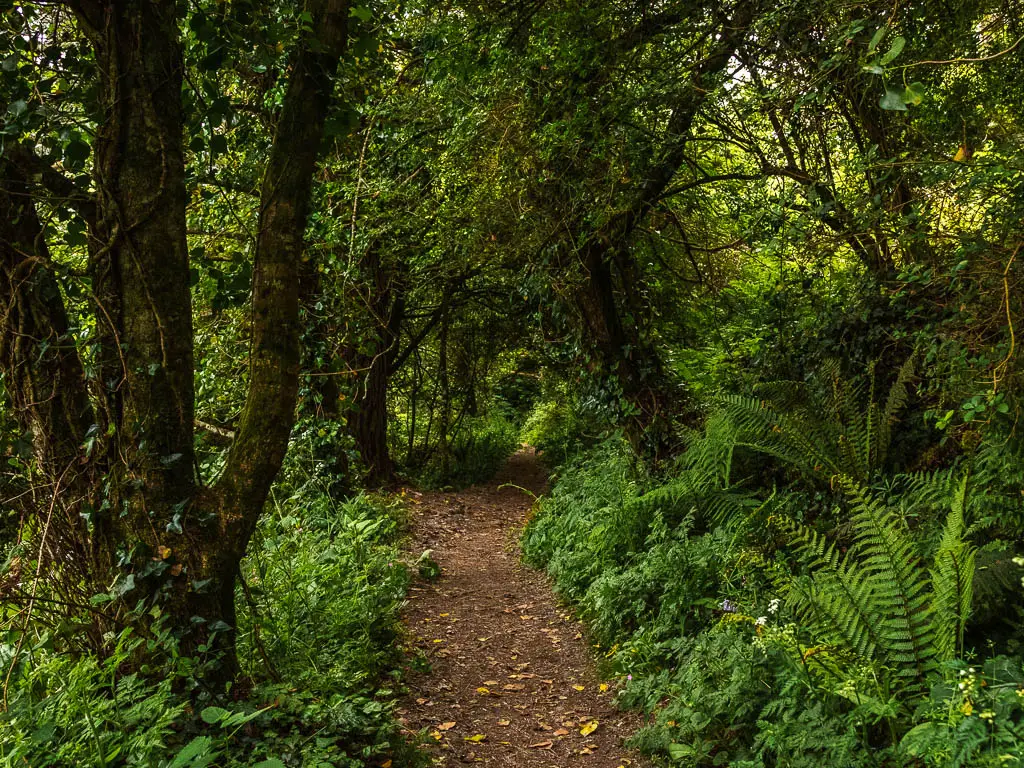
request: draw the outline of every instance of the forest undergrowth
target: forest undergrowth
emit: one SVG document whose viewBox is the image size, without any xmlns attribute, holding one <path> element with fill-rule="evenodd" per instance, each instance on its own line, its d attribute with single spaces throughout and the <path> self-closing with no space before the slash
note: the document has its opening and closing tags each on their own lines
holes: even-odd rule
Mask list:
<svg viewBox="0 0 1024 768">
<path fill-rule="evenodd" d="M 1007 766 L 1024 762 L 1024 671 L 1021 640 L 1022 512 L 1019 442 L 1012 434 L 994 433 L 947 468 L 914 470 L 926 448 L 908 454 L 906 412 L 913 369 L 910 362 L 893 375 L 885 398 L 873 374 L 846 381 L 831 364 L 808 381 L 754 387 L 753 396 L 721 395 L 702 428 L 689 431 L 682 456 L 655 474 L 638 465 L 622 437 L 609 437 L 587 448 L 568 425 L 581 419 L 548 406 L 535 418 L 533 439 L 560 462 L 553 492 L 542 501 L 522 540 L 526 562 L 546 568 L 562 594 L 587 621 L 607 669 L 623 686 L 618 703 L 647 713 L 651 720 L 632 744 L 670 765 L 791 766 Z"/>
</svg>

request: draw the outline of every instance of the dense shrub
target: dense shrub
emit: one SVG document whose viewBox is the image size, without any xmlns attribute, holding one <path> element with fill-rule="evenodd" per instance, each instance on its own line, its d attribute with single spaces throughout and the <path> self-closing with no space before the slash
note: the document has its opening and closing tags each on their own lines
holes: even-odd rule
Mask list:
<svg viewBox="0 0 1024 768">
<path fill-rule="evenodd" d="M 394 502 L 360 495 L 344 503 L 334 500 L 316 470 L 302 465 L 297 451 L 243 563 L 245 586 L 239 593 L 239 651 L 244 677 L 226 701 L 201 687 L 194 659 L 177 655 L 173 638 L 159 634 L 146 640 L 127 631 L 109 639 L 106 658 L 71 655 L 47 634 L 10 632 L 0 647 L 0 665 L 11 670 L 6 711 L 0 715 L 0 766 L 143 766 L 159 768 L 314 766 L 356 768 L 381 755 L 405 754 L 408 750 L 391 715 L 401 607 L 408 578 L 396 547 L 402 508 Z M 146 667 L 126 673 L 142 648 L 155 660 Z"/>
<path fill-rule="evenodd" d="M 1019 500 L 991 475 L 992 452 L 1013 450 L 1009 444 L 985 449 L 953 470 L 914 475 L 887 475 L 863 462 L 862 485 L 837 462 L 852 463 L 861 416 L 848 401 L 837 438 L 817 423 L 828 416 L 828 407 L 773 416 L 763 400 L 737 409 L 731 401 L 690 437 L 688 451 L 675 468 L 658 478 L 639 470 L 623 443 L 610 441 L 562 469 L 560 479 L 524 532 L 523 549 L 527 562 L 546 567 L 562 594 L 577 606 L 621 685 L 620 703 L 649 712 L 653 719 L 634 743 L 666 765 L 778 766 L 1019 765 L 1024 758 L 1021 730 L 1024 683 L 1020 658 L 982 656 L 1021 650 L 1007 626 L 1019 627 L 1020 566 L 1009 561 L 1012 539 L 998 539 L 1008 520 L 1019 520 Z M 734 475 L 734 452 L 744 452 L 744 469 L 759 455 L 778 463 L 785 473 Z M 821 483 L 821 467 L 839 449 L 831 482 Z M 989 626 L 994 608 L 1005 624 L 998 632 L 982 630 Z M 764 486 L 763 478 L 786 478 L 788 487 Z M 881 415 L 867 421 L 872 440 Z"/>
</svg>

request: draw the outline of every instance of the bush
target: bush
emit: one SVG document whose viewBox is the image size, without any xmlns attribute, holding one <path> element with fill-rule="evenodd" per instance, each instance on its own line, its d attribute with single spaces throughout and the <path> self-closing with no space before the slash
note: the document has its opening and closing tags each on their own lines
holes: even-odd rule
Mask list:
<svg viewBox="0 0 1024 768">
<path fill-rule="evenodd" d="M 581 610 L 610 671 L 621 680 L 620 704 L 645 710 L 651 721 L 635 738 L 635 745 L 670 766 L 784 766 L 1020 765 L 1024 755 L 1024 686 L 1020 660 L 1006 655 L 974 666 L 952 658 L 954 652 L 976 659 L 977 621 L 996 613 L 1019 631 L 1016 608 L 1021 571 L 1008 554 L 1009 540 L 980 547 L 968 539 L 984 529 L 1006 531 L 1020 504 L 990 477 L 992 456 L 981 455 L 973 476 L 959 471 L 917 476 L 876 476 L 877 491 L 859 487 L 847 476 L 835 475 L 830 487 L 809 495 L 800 474 L 790 474 L 796 491 L 767 487 L 757 472 L 738 482 L 733 477 L 733 449 L 744 447 L 744 472 L 761 446 L 743 439 L 724 411 L 710 417 L 703 432 L 691 434 L 687 452 L 671 472 L 657 479 L 637 468 L 623 441 L 610 440 L 568 466 L 529 524 L 521 542 L 526 561 L 547 568 L 560 592 Z M 1020 642 L 1003 632 L 987 635 L 986 652 L 1019 653 Z M 971 613 L 976 629 L 962 636 L 958 619 Z M 975 552 L 979 569 L 973 583 L 975 609 L 970 610 Z"/>
<path fill-rule="evenodd" d="M 450 486 L 463 487 L 488 480 L 499 470 L 506 460 L 519 446 L 519 430 L 509 416 L 496 409 L 487 415 L 466 419 L 449 449 L 448 455 L 444 456 L 439 452 L 435 453 L 420 472 L 418 478 L 420 485 L 436 488 Z"/>
<path fill-rule="evenodd" d="M 393 502 L 361 495 L 341 504 L 329 495 L 325 479 L 292 461 L 275 489 L 275 500 L 261 522 L 242 567 L 245 584 L 238 597 L 239 657 L 244 673 L 229 701 L 215 700 L 196 683 L 200 676 L 192 659 L 178 656 L 172 638 L 159 635 L 146 641 L 127 632 L 110 638 L 107 657 L 74 657 L 45 635 L 10 633 L 0 652 L 4 670 L 12 669 L 6 712 L 0 714 L 0 766 L 142 766 L 162 768 L 315 766 L 353 768 L 411 756 L 392 715 L 399 651 L 400 611 L 409 577 L 396 548 L 402 509 Z M 165 660 L 139 669 L 137 660 L 142 649 L 148 658 Z"/>
</svg>

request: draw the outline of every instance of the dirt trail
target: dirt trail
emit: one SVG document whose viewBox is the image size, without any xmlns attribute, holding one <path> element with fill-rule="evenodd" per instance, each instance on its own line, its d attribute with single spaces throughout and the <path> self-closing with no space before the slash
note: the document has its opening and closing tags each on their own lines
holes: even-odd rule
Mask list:
<svg viewBox="0 0 1024 768">
<path fill-rule="evenodd" d="M 410 491 L 414 553 L 431 548 L 443 574 L 437 582 L 414 582 L 405 619 L 415 646 L 429 658 L 431 672 L 411 675 L 409 694 L 401 701 L 399 714 L 409 735 L 428 728 L 436 765 L 450 767 L 474 762 L 489 766 L 614 768 L 645 765 L 620 745 L 640 725 L 637 716 L 617 711 L 612 704 L 613 686 L 603 691 L 581 627 L 558 606 L 545 576 L 520 564 L 516 538 L 532 505 L 532 497 L 518 489 L 498 486 L 510 482 L 540 494 L 546 485 L 545 471 L 530 450 L 516 453 L 493 481 L 455 493 Z"/>
</svg>

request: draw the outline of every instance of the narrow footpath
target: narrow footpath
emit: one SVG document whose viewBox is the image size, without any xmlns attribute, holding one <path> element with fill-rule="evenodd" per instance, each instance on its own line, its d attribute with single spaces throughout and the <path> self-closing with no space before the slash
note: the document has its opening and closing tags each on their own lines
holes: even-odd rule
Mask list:
<svg viewBox="0 0 1024 768">
<path fill-rule="evenodd" d="M 431 671 L 411 674 L 410 692 L 400 704 L 399 716 L 410 737 L 426 728 L 436 766 L 455 766 L 473 763 L 489 766 L 614 768 L 646 765 L 621 744 L 641 724 L 637 714 L 618 712 L 612 703 L 615 688 L 599 678 L 581 625 L 558 605 L 546 576 L 521 565 L 517 541 L 534 499 L 522 490 L 502 485 L 513 484 L 539 494 L 545 490 L 546 473 L 530 449 L 515 454 L 495 479 L 455 493 L 409 491 L 415 554 L 430 548 L 441 569 L 441 577 L 433 582 L 418 580 L 413 584 L 405 619 L 414 647 L 410 655 L 424 654 Z"/>
</svg>

